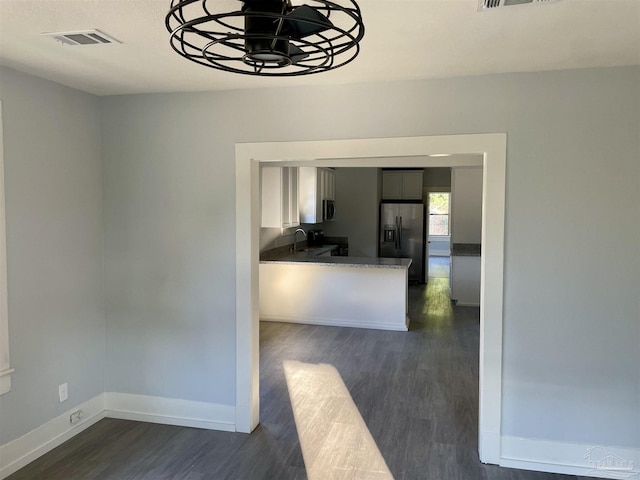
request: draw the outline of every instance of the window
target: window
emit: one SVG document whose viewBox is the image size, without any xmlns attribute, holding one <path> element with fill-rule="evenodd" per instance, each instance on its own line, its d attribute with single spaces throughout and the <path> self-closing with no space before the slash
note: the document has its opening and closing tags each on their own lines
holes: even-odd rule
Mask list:
<svg viewBox="0 0 640 480">
<path fill-rule="evenodd" d="M 449 227 L 450 205 L 450 193 L 446 192 L 441 192 L 437 193 L 429 193 L 429 235 L 436 236 L 450 235 Z"/>
</svg>

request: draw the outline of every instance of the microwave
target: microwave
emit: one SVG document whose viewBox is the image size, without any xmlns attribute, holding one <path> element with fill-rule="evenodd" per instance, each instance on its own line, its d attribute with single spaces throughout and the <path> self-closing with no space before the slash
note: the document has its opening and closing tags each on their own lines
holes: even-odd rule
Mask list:
<svg viewBox="0 0 640 480">
<path fill-rule="evenodd" d="M 323 221 L 334 221 L 335 219 L 335 201 L 333 200 L 323 200 Z"/>
</svg>

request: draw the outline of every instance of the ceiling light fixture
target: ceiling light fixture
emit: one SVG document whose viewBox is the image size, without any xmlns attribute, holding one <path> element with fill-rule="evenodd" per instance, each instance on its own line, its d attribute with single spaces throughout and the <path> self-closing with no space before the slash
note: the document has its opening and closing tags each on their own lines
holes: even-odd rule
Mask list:
<svg viewBox="0 0 640 480">
<path fill-rule="evenodd" d="M 240 10 L 221 12 L 216 10 L 217 0 L 172 0 L 170 10 L 165 19 L 166 28 L 171 33 L 170 44 L 177 53 L 194 62 L 216 69 L 240 74 L 270 76 L 293 76 L 319 73 L 343 66 L 350 62 L 358 55 L 360 48 L 359 43 L 365 32 L 359 5 L 353 0 L 307 0 L 316 6 L 303 5 L 295 6 L 288 0 L 240 0 Z"/>
</svg>

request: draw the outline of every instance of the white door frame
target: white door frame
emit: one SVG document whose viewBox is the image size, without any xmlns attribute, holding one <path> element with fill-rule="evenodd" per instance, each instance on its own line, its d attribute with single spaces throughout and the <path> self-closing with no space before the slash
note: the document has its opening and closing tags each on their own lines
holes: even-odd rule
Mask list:
<svg viewBox="0 0 640 480">
<path fill-rule="evenodd" d="M 506 164 L 506 133 L 336 140 L 237 144 L 236 149 L 236 392 L 236 431 L 251 432 L 259 423 L 259 301 L 258 283 L 259 261 L 259 162 L 280 162 L 292 165 L 298 164 L 354 167 L 416 167 L 479 166 L 478 158 L 483 158 L 483 181 L 480 333 L 479 452 L 481 462 L 498 464 L 500 457 L 502 390 L 503 277 Z M 451 153 L 452 157 L 431 156 Z"/>
<path fill-rule="evenodd" d="M 10 368 L 9 349 L 8 305 L 7 272 L 6 228 L 5 215 L 5 194 L 3 144 L 2 113 L 2 103 L 0 100 L 0 395 L 7 393 L 11 390 L 11 373 L 15 370 Z"/>
</svg>

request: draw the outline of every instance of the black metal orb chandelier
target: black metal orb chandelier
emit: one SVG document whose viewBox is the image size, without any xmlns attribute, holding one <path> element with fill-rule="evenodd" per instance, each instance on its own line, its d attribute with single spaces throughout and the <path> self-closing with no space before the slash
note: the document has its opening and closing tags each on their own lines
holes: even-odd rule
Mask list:
<svg viewBox="0 0 640 480">
<path fill-rule="evenodd" d="M 172 0 L 165 22 L 170 35 L 170 44 L 177 53 L 192 61 L 212 68 L 235 73 L 266 76 L 292 76 L 314 74 L 338 68 L 352 61 L 360 51 L 359 43 L 365 32 L 359 5 L 353 0 L 308 0 L 312 5 L 292 5 L 291 0 Z M 227 5 L 238 4 L 239 10 L 220 12 L 220 4 Z"/>
</svg>

